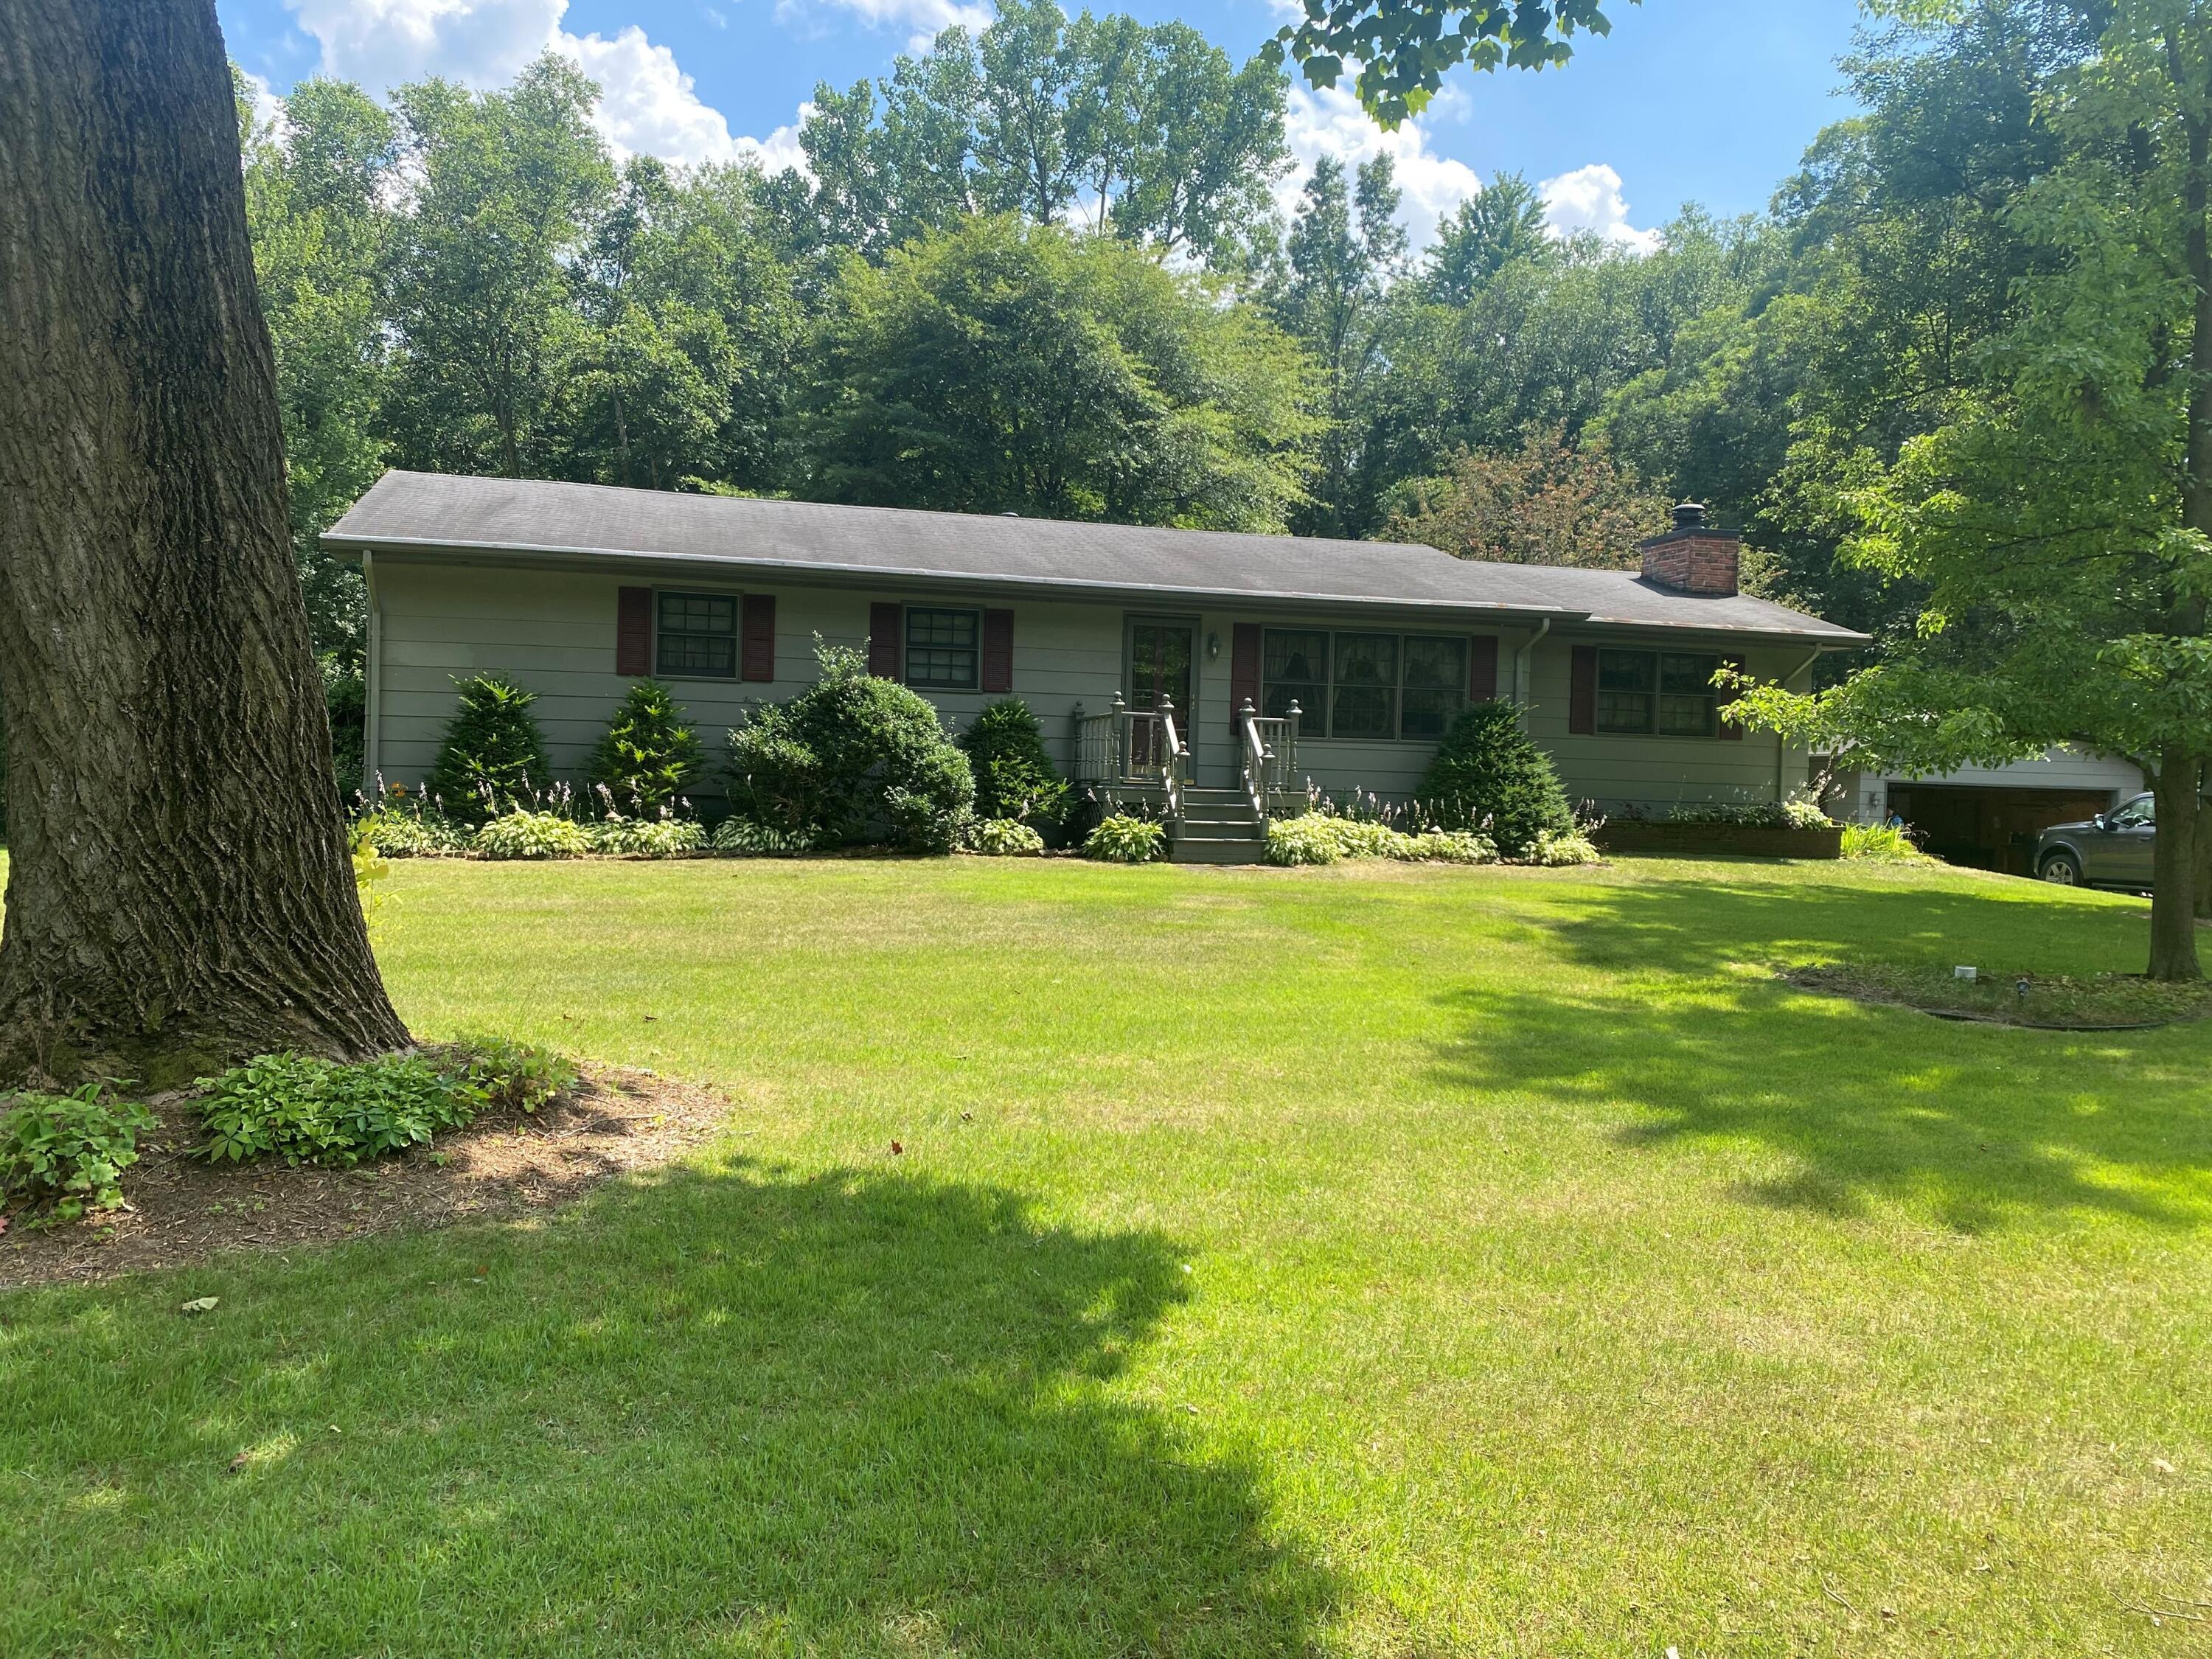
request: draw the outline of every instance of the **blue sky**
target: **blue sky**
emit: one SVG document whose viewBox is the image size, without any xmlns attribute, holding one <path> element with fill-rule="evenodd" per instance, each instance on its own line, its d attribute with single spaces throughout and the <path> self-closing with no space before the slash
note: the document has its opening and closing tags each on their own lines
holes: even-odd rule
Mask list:
<svg viewBox="0 0 2212 1659">
<path fill-rule="evenodd" d="M 1456 75 L 1438 105 L 1411 128 L 1385 139 L 1344 94 L 1294 94 L 1290 137 L 1302 164 L 1325 152 L 1356 161 L 1386 147 L 1395 155 L 1417 238 L 1457 200 L 1504 168 L 1548 182 L 1554 221 L 1641 245 L 1686 199 L 1728 214 L 1760 208 L 1819 128 L 1846 113 L 1833 61 L 1850 47 L 1856 0 L 1648 0 L 1613 5 L 1613 34 L 1585 43 L 1564 73 Z M 790 131 L 817 80 L 840 85 L 886 71 L 891 59 L 950 21 L 977 19 L 975 0 L 217 0 L 232 56 L 277 93 L 319 70 L 363 81 L 374 92 L 429 72 L 495 85 L 550 45 L 577 57 L 609 92 L 601 121 L 617 145 L 686 161 L 757 153 L 772 165 L 796 157 Z M 1279 25 L 1282 0 L 1211 0 L 1176 8 L 1121 0 L 1146 21 L 1181 15 L 1242 60 Z"/>
</svg>

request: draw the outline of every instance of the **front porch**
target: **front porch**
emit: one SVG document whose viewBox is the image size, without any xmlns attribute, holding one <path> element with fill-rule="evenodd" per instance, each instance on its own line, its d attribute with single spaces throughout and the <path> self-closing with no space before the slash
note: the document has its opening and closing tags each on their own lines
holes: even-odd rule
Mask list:
<svg viewBox="0 0 2212 1659">
<path fill-rule="evenodd" d="M 1194 784 L 1192 750 L 1171 696 L 1159 695 L 1153 708 L 1133 709 L 1118 693 L 1107 710 L 1090 714 L 1079 702 L 1071 714 L 1072 781 L 1104 799 L 1133 805 L 1161 820 L 1167 831 L 1171 862 L 1249 865 L 1264 860 L 1267 823 L 1303 811 L 1308 799 L 1297 768 L 1298 734 L 1304 712 L 1294 700 L 1284 716 L 1263 716 L 1247 697 L 1236 717 L 1236 784 L 1227 787 L 1205 787 Z"/>
</svg>

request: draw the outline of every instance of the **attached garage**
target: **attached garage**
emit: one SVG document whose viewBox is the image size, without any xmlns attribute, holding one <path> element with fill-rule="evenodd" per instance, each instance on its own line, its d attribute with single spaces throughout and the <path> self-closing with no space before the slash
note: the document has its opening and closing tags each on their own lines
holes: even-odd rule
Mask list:
<svg viewBox="0 0 2212 1659">
<path fill-rule="evenodd" d="M 1892 781 L 1887 789 L 1890 811 L 1905 819 L 1926 851 L 1956 864 L 2030 876 L 2036 836 L 2052 824 L 2086 819 L 2112 806 L 2112 791 L 2080 788 L 2063 789 Z"/>
</svg>

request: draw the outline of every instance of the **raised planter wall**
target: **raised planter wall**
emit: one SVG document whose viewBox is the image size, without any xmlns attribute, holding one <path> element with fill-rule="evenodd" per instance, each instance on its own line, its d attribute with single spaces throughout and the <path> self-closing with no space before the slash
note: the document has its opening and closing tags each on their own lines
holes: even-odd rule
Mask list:
<svg viewBox="0 0 2212 1659">
<path fill-rule="evenodd" d="M 1804 830 L 1692 823 L 1622 821 L 1606 823 L 1593 837 L 1600 848 L 1607 852 L 1693 857 L 1723 855 L 1832 860 L 1841 858 L 1842 827 Z"/>
</svg>

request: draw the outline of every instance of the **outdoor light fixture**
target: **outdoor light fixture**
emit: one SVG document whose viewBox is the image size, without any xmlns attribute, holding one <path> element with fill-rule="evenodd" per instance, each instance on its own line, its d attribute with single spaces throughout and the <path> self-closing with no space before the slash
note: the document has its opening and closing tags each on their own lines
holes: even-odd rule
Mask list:
<svg viewBox="0 0 2212 1659">
<path fill-rule="evenodd" d="M 1218 659 L 1220 649 L 1220 643 L 1218 631 L 1207 633 L 1206 642 L 1206 655 L 1209 660 Z"/>
</svg>

